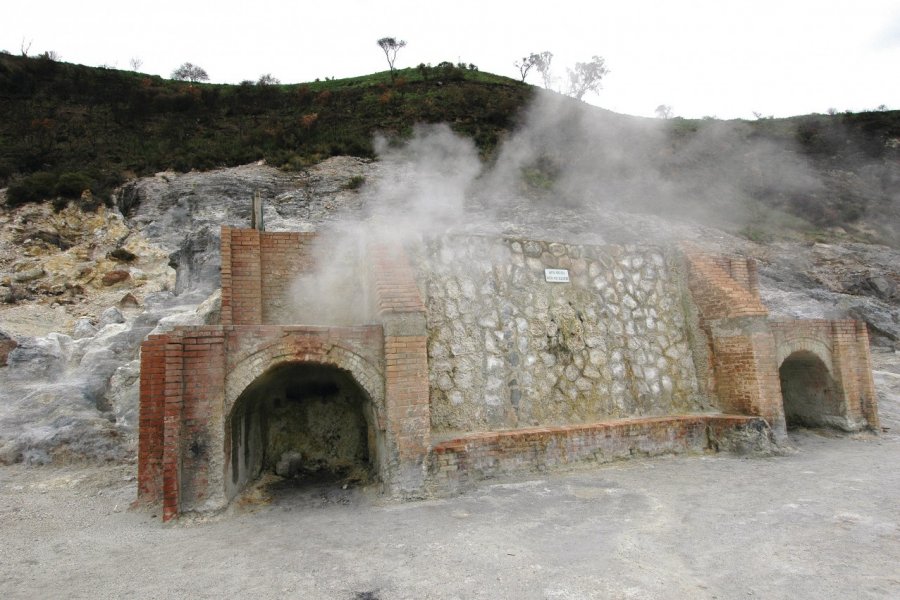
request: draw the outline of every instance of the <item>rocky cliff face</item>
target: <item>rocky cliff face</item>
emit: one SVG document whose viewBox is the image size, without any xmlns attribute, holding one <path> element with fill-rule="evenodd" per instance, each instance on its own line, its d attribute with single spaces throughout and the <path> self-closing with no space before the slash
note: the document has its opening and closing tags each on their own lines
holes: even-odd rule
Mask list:
<svg viewBox="0 0 900 600">
<path fill-rule="evenodd" d="M 130 183 L 119 192 L 116 207 L 87 214 L 71 206 L 57 213 L 48 205 L 29 205 L 0 212 L 0 350 L 0 411 L 0 462 L 42 463 L 73 458 L 120 460 L 134 456 L 136 438 L 140 342 L 149 334 L 179 325 L 211 323 L 217 321 L 219 272 L 219 233 L 221 225 L 248 226 L 250 200 L 257 190 L 267 199 L 265 220 L 269 229 L 306 230 L 360 207 L 361 196 L 347 187 L 353 177 L 366 177 L 373 168 L 368 161 L 338 157 L 304 172 L 288 174 L 260 164 L 199 174 L 162 173 Z"/>
<path fill-rule="evenodd" d="M 202 173 L 163 173 L 129 183 L 118 192 L 116 207 L 87 214 L 71 207 L 57 213 L 49 206 L 28 205 L 0 211 L 0 366 L 0 413 L 0 462 L 42 463 L 73 458 L 126 460 L 135 455 L 140 343 L 148 334 L 177 325 L 216 322 L 218 305 L 220 225 L 248 226 L 251 196 L 258 191 L 265 200 L 264 221 L 268 230 L 311 231 L 350 220 L 368 229 L 367 216 L 379 198 L 377 183 L 389 177 L 398 185 L 391 161 L 373 162 L 347 157 L 331 159 L 303 172 L 287 173 L 259 164 Z M 466 200 L 465 217 L 447 230 L 470 233 L 500 233 L 522 238 L 579 243 L 668 243 L 687 238 L 719 253 L 754 255 L 760 262 L 762 295 L 775 316 L 854 317 L 867 321 L 875 343 L 888 350 L 878 359 L 900 373 L 893 350 L 900 341 L 900 252 L 887 247 L 852 243 L 754 243 L 712 228 L 645 215 L 640 217 L 599 206 L 568 207 L 512 195 L 501 199 L 477 198 Z"/>
</svg>

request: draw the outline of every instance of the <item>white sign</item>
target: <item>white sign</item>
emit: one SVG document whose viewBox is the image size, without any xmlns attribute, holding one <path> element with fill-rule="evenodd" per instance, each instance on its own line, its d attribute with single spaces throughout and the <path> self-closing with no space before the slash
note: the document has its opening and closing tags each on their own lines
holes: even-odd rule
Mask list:
<svg viewBox="0 0 900 600">
<path fill-rule="evenodd" d="M 568 269 L 545 269 L 545 282 L 562 283 L 566 283 L 570 282 Z"/>
</svg>

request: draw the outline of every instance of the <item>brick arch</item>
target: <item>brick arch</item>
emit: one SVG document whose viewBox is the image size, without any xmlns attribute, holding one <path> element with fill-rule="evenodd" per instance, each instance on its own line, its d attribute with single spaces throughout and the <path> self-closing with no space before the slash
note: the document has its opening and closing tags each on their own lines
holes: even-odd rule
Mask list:
<svg viewBox="0 0 900 600">
<path fill-rule="evenodd" d="M 224 415 L 230 415 L 236 401 L 243 391 L 252 383 L 270 369 L 278 365 L 296 363 L 328 365 L 349 373 L 356 382 L 366 393 L 372 404 L 379 430 L 384 428 L 385 387 L 383 374 L 366 359 L 350 349 L 342 346 L 339 342 L 331 341 L 326 344 L 319 344 L 300 347 L 295 343 L 278 340 L 249 352 L 233 363 L 225 378 L 225 394 Z"/>
<path fill-rule="evenodd" d="M 799 352 L 808 352 L 816 356 L 825 366 L 831 376 L 834 377 L 835 373 L 831 345 L 819 339 L 803 336 L 777 340 L 776 358 L 779 369 L 789 357 Z"/>
</svg>

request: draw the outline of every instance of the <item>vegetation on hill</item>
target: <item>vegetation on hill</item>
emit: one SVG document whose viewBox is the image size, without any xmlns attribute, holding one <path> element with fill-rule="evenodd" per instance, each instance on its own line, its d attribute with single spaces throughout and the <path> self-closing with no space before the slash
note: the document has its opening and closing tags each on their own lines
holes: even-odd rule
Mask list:
<svg viewBox="0 0 900 600">
<path fill-rule="evenodd" d="M 43 200 L 55 195 L 78 198 L 87 183 L 97 197 L 128 178 L 170 169 L 184 171 L 244 164 L 262 159 L 278 167 L 297 168 L 334 155 L 373 156 L 373 133 L 406 134 L 415 123 L 447 122 L 459 133 L 472 137 L 483 152 L 490 152 L 532 94 L 531 87 L 513 80 L 480 72 L 472 66 L 445 64 L 396 71 L 393 84 L 389 71 L 351 79 L 321 81 L 296 85 L 224 85 L 189 83 L 131 72 L 0 54 L 0 169 L 0 188 L 9 184 L 8 198 L 13 203 Z"/>
<path fill-rule="evenodd" d="M 417 123 L 447 122 L 456 132 L 472 138 L 484 158 L 493 158 L 498 143 L 526 119 L 524 109 L 531 103 L 535 88 L 515 80 L 478 71 L 474 65 L 444 63 L 344 79 L 288 85 L 260 84 L 221 85 L 169 80 L 134 72 L 61 63 L 47 56 L 29 58 L 0 53 L 0 187 L 7 186 L 7 204 L 82 197 L 87 204 L 108 199 L 110 191 L 125 180 L 168 169 L 186 171 L 244 164 L 262 159 L 284 169 L 298 169 L 333 155 L 373 156 L 373 134 L 404 137 Z M 900 244 L 900 128 L 900 111 L 877 111 L 743 121 L 671 119 L 654 121 L 664 126 L 666 144 L 653 150 L 650 165 L 658 176 L 677 173 L 682 180 L 696 178 L 697 197 L 710 198 L 710 191 L 699 192 L 726 154 L 740 164 L 733 176 L 740 181 L 741 195 L 759 202 L 761 213 L 752 219 L 744 234 L 764 238 L 776 213 L 817 229 L 868 223 L 856 229 L 877 240 Z M 762 159 L 749 149 L 767 144 L 779 148 L 779 156 L 796 155 L 812 167 L 817 185 L 803 187 L 783 180 L 773 182 L 772 158 Z M 634 144 L 646 129 L 646 121 L 582 105 L 594 118 L 612 123 L 619 144 Z M 522 172 L 527 183 L 537 181 L 544 190 L 552 189 L 554 173 L 560 166 L 551 157 Z M 583 135 L 585 122 L 577 115 L 559 127 L 572 127 L 572 137 Z M 606 164 L 606 175 L 617 177 L 635 166 L 619 163 Z M 584 161 L 584 149 L 574 149 L 556 161 Z M 648 188 L 634 185 L 635 194 Z"/>
</svg>

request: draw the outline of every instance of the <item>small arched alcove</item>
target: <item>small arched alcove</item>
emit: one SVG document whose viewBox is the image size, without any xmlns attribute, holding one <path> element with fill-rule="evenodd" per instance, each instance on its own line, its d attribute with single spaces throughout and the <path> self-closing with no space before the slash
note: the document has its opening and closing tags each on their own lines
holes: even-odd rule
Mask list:
<svg viewBox="0 0 900 600">
<path fill-rule="evenodd" d="M 814 427 L 829 426 L 844 429 L 846 425 L 846 408 L 841 391 L 825 363 L 815 353 L 805 350 L 794 352 L 785 358 L 779 370 L 785 417 L 788 426 L 803 426 Z"/>
<path fill-rule="evenodd" d="M 363 389 L 347 371 L 328 365 L 305 363 L 283 363 L 270 368 L 248 385 L 235 402 L 226 423 L 225 448 L 226 461 L 225 484 L 226 497 L 230 500 L 243 488 L 267 470 L 284 477 L 317 480 L 328 479 L 365 482 L 377 476 L 380 436 L 371 400 Z"/>
</svg>

